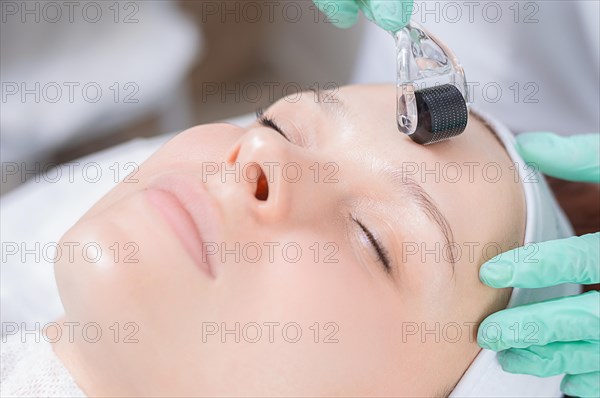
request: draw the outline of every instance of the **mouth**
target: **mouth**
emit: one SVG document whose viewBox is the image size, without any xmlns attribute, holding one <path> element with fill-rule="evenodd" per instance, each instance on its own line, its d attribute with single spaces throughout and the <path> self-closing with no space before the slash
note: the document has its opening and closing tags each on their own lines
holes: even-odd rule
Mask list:
<svg viewBox="0 0 600 398">
<path fill-rule="evenodd" d="M 210 259 L 206 252 L 206 242 L 218 236 L 219 221 L 216 207 L 201 181 L 200 177 L 192 175 L 164 175 L 151 184 L 145 192 L 147 199 L 161 214 L 199 268 L 212 278 L 216 277 L 215 264 Z"/>
</svg>

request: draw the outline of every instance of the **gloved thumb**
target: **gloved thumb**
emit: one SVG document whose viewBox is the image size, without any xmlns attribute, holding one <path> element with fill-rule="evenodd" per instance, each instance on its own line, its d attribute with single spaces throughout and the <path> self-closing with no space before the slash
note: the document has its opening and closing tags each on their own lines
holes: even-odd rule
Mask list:
<svg viewBox="0 0 600 398">
<path fill-rule="evenodd" d="M 553 177 L 571 181 L 589 182 L 600 183 L 600 134 L 596 133 L 590 134 L 576 135 L 565 137 L 546 132 L 537 132 L 535 133 L 524 133 L 517 136 L 517 150 L 526 162 L 533 163 L 543 173 Z"/>
<path fill-rule="evenodd" d="M 358 3 L 361 9 L 367 18 L 375 23 L 383 29 L 392 32 L 396 32 L 405 27 L 409 22 L 412 15 L 413 5 L 413 0 L 358 0 Z"/>
</svg>

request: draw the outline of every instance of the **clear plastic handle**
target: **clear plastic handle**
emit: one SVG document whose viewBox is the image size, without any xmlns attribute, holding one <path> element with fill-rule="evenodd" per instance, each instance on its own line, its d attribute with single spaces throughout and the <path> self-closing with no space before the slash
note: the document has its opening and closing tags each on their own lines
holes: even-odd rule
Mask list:
<svg viewBox="0 0 600 398">
<path fill-rule="evenodd" d="M 406 27 L 395 33 L 397 56 L 397 123 L 400 131 L 410 136 L 416 132 L 419 124 L 418 93 L 427 89 L 440 88 L 446 87 L 444 100 L 438 103 L 442 104 L 452 100 L 456 104 L 459 92 L 465 107 L 469 107 L 468 87 L 464 71 L 457 58 L 448 47 L 416 23 L 411 22 Z M 457 90 L 451 88 L 447 85 L 454 86 Z"/>
</svg>

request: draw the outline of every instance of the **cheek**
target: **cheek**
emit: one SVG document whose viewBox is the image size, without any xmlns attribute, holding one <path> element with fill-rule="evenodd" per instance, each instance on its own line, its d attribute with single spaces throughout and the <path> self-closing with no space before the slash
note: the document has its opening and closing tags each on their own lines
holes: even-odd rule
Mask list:
<svg viewBox="0 0 600 398">
<path fill-rule="evenodd" d="M 145 324 L 163 318 L 168 319 L 173 312 L 168 308 L 170 303 L 175 308 L 185 308 L 191 301 L 183 300 L 186 294 L 198 294 L 208 287 L 207 279 L 192 261 L 181 244 L 170 232 L 169 227 L 148 204 L 143 194 L 136 193 L 108 208 L 96 217 L 89 217 L 76 224 L 61 240 L 62 254 L 55 266 L 57 281 L 67 316 L 72 319 L 83 319 L 109 325 L 117 321 L 134 322 Z M 114 317 L 128 317 L 119 320 Z M 72 247 L 71 254 L 67 249 Z"/>
<path fill-rule="evenodd" d="M 268 261 L 265 257 L 258 263 L 240 262 L 227 262 L 226 267 L 236 267 L 219 288 L 220 297 L 215 298 L 220 310 L 205 318 L 219 325 L 223 322 L 232 329 L 236 322 L 242 326 L 254 323 L 262 326 L 269 322 L 277 323 L 271 344 L 261 345 L 261 350 L 252 350 L 244 345 L 226 344 L 220 347 L 221 352 L 231 353 L 231 357 L 244 357 L 252 363 L 268 363 L 270 368 L 277 369 L 277 373 L 270 376 L 285 379 L 296 387 L 293 392 L 302 395 L 327 395 L 366 394 L 370 391 L 386 391 L 390 380 L 381 376 L 396 367 L 394 358 L 389 355 L 390 349 L 395 343 L 390 323 L 402 312 L 390 289 L 382 289 L 379 283 L 365 267 L 357 262 L 350 246 L 326 234 L 316 236 L 314 232 L 309 235 L 297 234 L 277 237 L 278 245 L 274 251 L 276 260 Z M 223 335 L 220 330 L 216 336 L 211 336 L 211 341 L 220 342 Z M 269 338 L 264 325 L 261 343 Z M 337 242 L 336 247 L 327 245 L 328 242 Z M 254 377 L 260 378 L 266 375 L 261 374 Z M 289 250 L 284 254 L 286 244 Z M 379 372 L 383 367 L 387 372 Z"/>
<path fill-rule="evenodd" d="M 212 124 L 199 126 L 189 129 L 177 135 L 163 146 L 157 153 L 148 160 L 145 165 L 150 173 L 160 172 L 163 167 L 168 166 L 187 167 L 200 165 L 203 162 L 221 162 L 225 161 L 237 140 L 244 134 L 244 130 L 236 126 L 227 124 Z"/>
<path fill-rule="evenodd" d="M 102 212 L 106 209 L 134 192 L 143 190 L 153 179 L 160 175 L 174 172 L 189 173 L 202 173 L 208 170 L 212 170 L 211 165 L 220 164 L 225 161 L 228 154 L 236 142 L 243 135 L 244 130 L 236 126 L 225 124 L 212 124 L 194 127 L 179 134 L 165 144 L 138 168 L 135 173 L 118 185 L 91 208 L 85 216 L 95 216 Z"/>
</svg>

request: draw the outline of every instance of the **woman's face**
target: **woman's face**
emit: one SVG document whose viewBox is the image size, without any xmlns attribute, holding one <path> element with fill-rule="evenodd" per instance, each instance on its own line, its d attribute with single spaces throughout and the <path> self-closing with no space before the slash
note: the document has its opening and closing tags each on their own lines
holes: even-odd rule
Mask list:
<svg viewBox="0 0 600 398">
<path fill-rule="evenodd" d="M 493 134 L 473 116 L 463 136 L 425 148 L 398 132 L 395 120 L 395 88 L 391 86 L 344 87 L 337 92 L 305 92 L 278 102 L 265 112 L 290 140 L 265 123 L 242 128 L 226 124 L 199 125 L 176 136 L 146 161 L 135 175 L 105 196 L 63 237 L 62 244 L 80 248 L 89 243 L 101 248 L 100 260 L 92 263 L 82 250 L 56 264 L 57 278 L 68 321 L 100 324 L 104 336 L 96 344 L 80 339 L 70 346 L 82 368 L 95 375 L 86 388 L 85 371 L 72 371 L 85 389 L 110 394 L 168 395 L 431 396 L 453 387 L 477 353 L 475 324 L 491 311 L 506 305 L 507 292 L 487 288 L 478 280 L 478 268 L 485 259 L 522 243 L 525 217 L 522 195 L 509 159 Z"/>
</svg>

